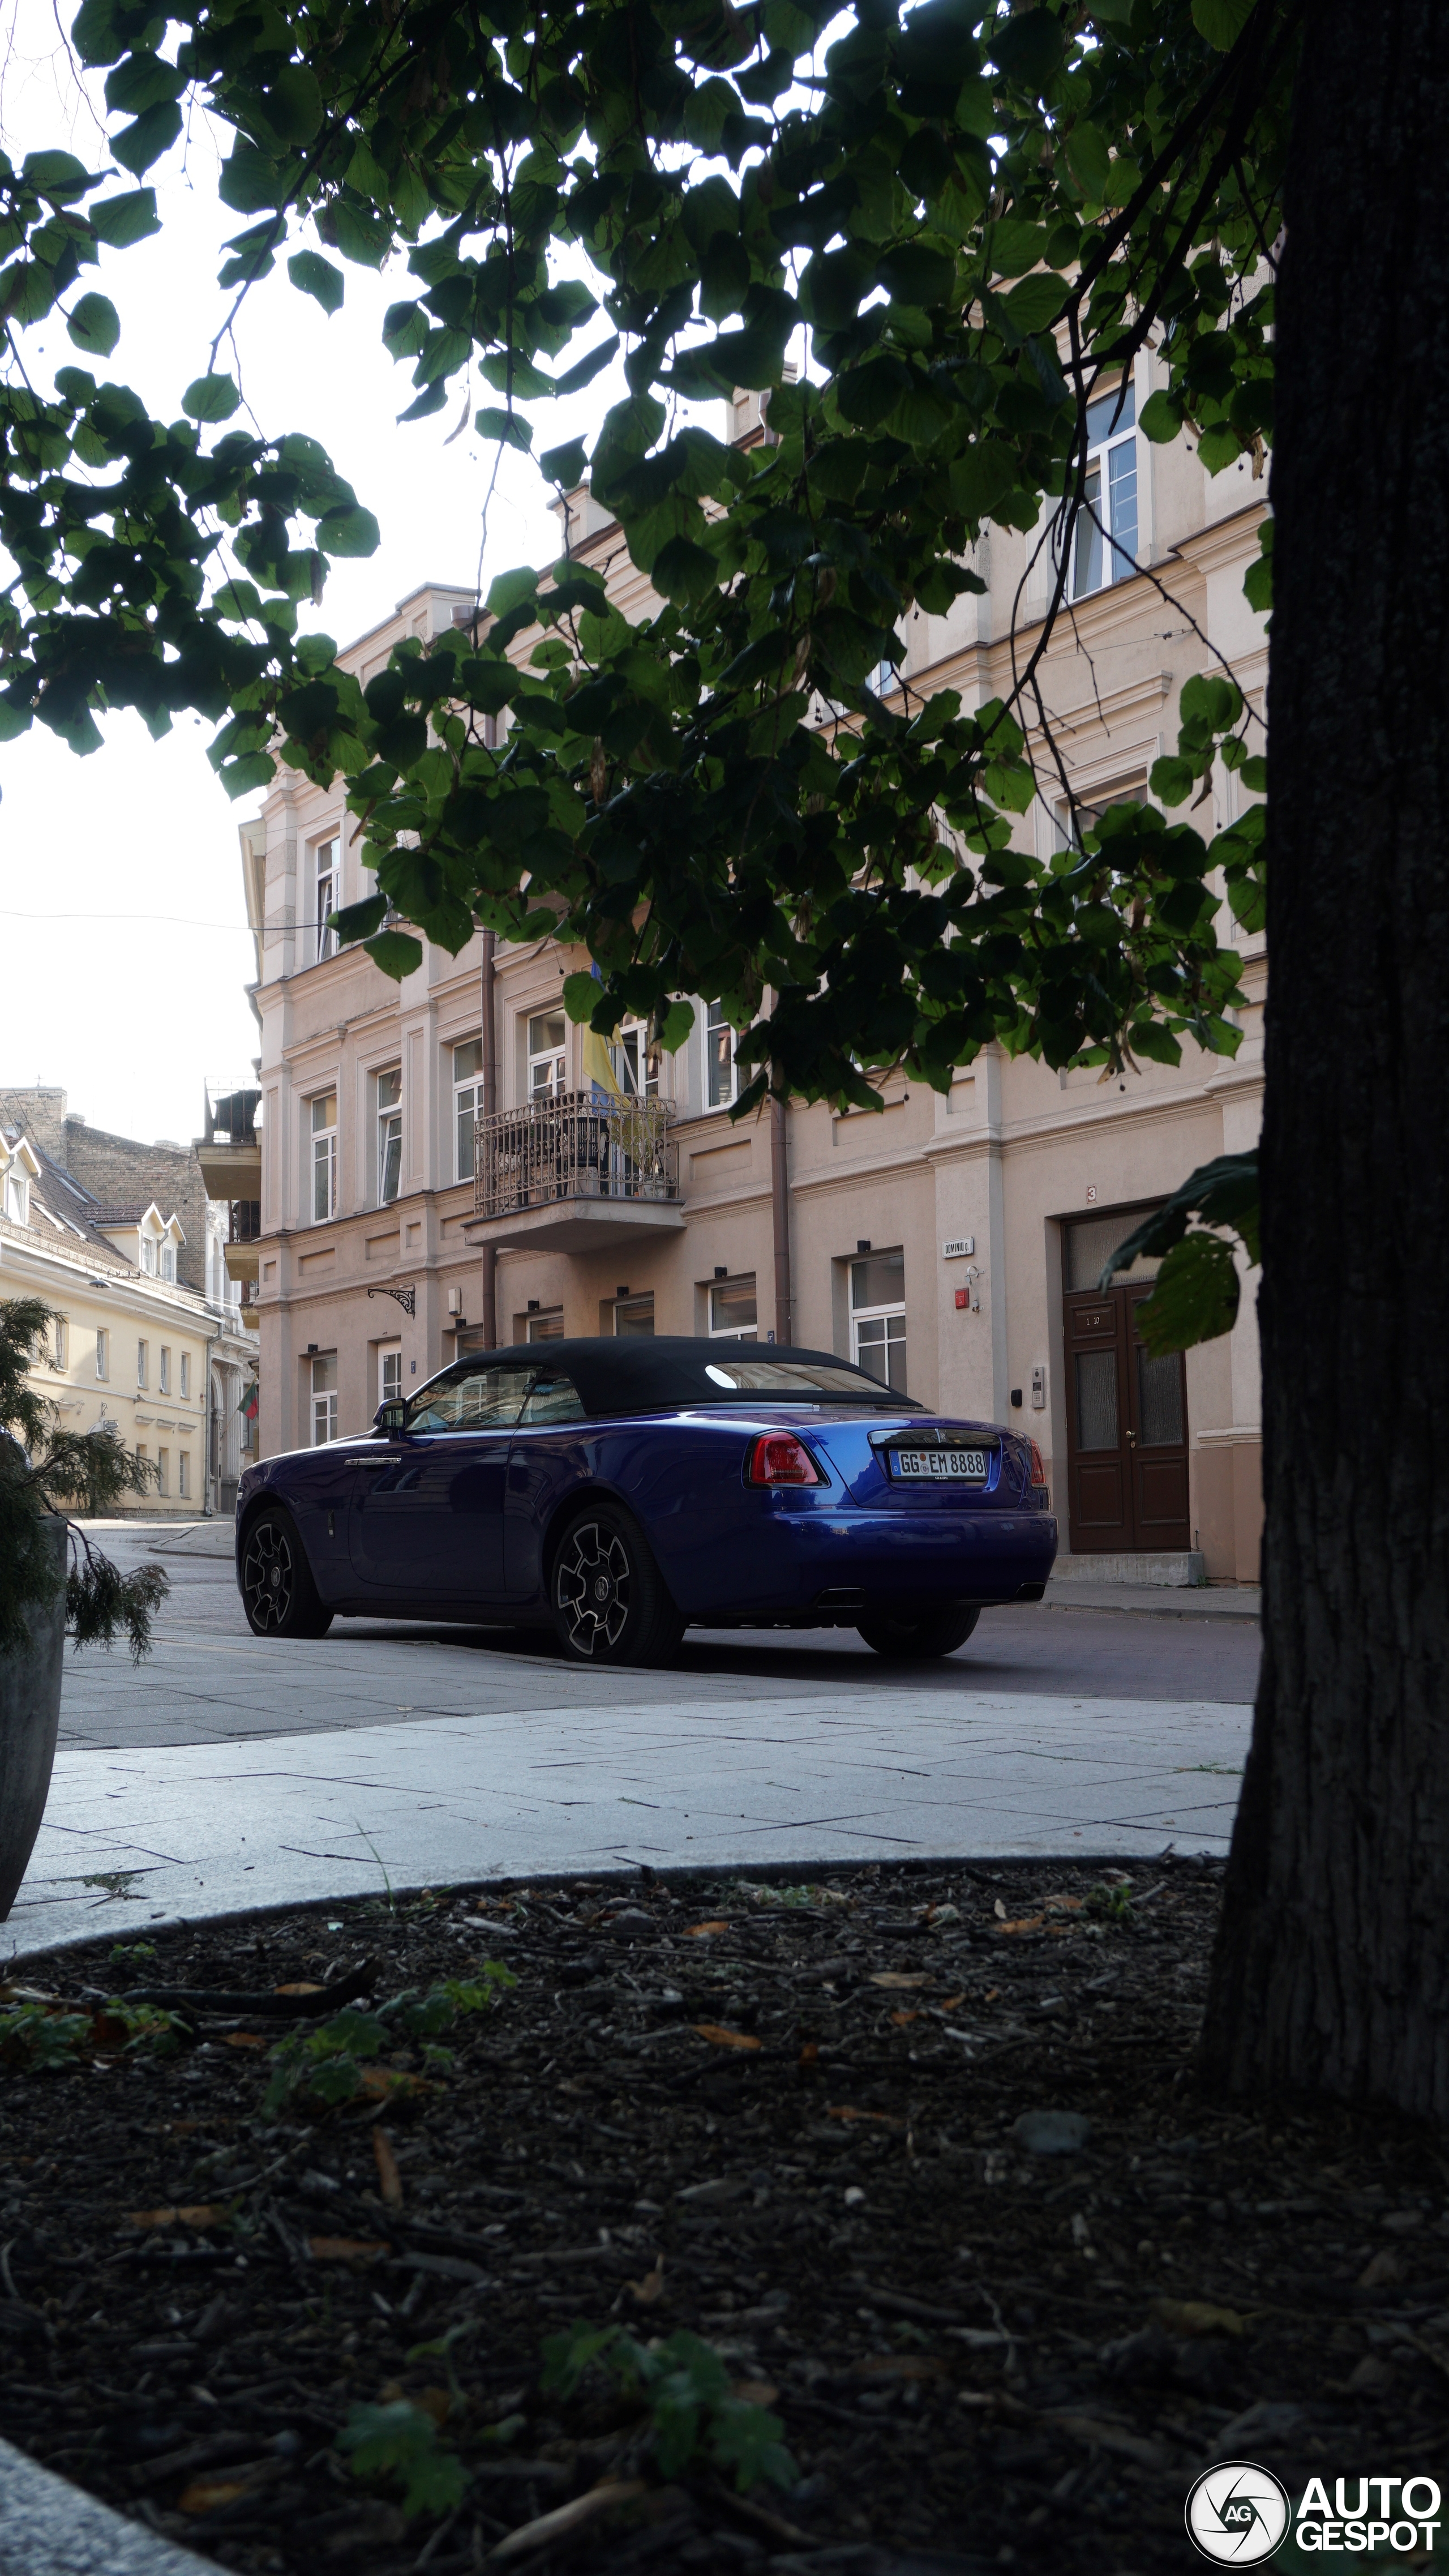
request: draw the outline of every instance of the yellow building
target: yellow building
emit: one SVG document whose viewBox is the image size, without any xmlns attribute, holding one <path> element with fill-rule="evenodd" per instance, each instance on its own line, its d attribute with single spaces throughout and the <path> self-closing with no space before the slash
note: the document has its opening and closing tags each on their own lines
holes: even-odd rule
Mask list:
<svg viewBox="0 0 1449 2576">
<path fill-rule="evenodd" d="M 57 1404 L 67 1430 L 108 1429 L 159 1471 L 159 1489 L 126 1506 L 137 1516 L 193 1518 L 212 1507 L 213 1389 L 254 1369 L 255 1342 L 235 1314 L 177 1278 L 186 1237 L 177 1214 L 152 1200 L 108 1205 L 77 1181 L 16 1123 L 0 1123 L 0 1298 L 42 1297 L 62 1319 L 32 1373 L 37 1389 Z"/>
</svg>

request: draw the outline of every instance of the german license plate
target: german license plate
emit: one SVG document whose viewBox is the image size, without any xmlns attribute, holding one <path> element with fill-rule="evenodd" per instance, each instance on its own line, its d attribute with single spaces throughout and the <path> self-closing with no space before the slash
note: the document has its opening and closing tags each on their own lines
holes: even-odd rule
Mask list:
<svg viewBox="0 0 1449 2576">
<path fill-rule="evenodd" d="M 888 1451 L 892 1475 L 899 1480 L 985 1482 L 988 1474 L 989 1452 L 979 1448 L 953 1447 L 899 1448 Z"/>
</svg>

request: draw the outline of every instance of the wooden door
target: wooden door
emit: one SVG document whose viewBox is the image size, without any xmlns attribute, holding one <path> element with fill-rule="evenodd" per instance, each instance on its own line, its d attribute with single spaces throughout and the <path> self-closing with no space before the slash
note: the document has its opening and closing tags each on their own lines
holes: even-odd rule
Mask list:
<svg viewBox="0 0 1449 2576">
<path fill-rule="evenodd" d="M 1181 1354 L 1154 1361 L 1137 1334 L 1135 1313 L 1151 1292 L 1152 1278 L 1145 1263 L 1106 1293 L 1069 1284 L 1101 1263 L 1131 1226 L 1132 1217 L 1090 1221 L 1090 1228 L 1068 1229 L 1066 1290 L 1064 1294 L 1065 1387 L 1068 1422 L 1068 1509 L 1071 1550 L 1075 1553 L 1179 1551 L 1191 1547 L 1185 1371 Z"/>
</svg>

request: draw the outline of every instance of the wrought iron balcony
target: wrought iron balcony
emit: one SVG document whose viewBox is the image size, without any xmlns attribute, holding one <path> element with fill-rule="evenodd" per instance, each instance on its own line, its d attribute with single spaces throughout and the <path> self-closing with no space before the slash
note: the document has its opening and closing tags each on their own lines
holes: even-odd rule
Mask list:
<svg viewBox="0 0 1449 2576">
<path fill-rule="evenodd" d="M 260 1202 L 253 1200 L 234 1200 L 229 1203 L 229 1241 L 234 1244 L 249 1244 L 259 1240 L 262 1232 Z"/>
<path fill-rule="evenodd" d="M 510 1237 L 565 1249 L 582 1249 L 586 1242 L 681 1226 L 677 1149 L 671 1133 L 675 1104 L 655 1096 L 616 1102 L 580 1091 L 549 1095 L 478 1121 L 475 1138 L 475 1214 L 469 1225 L 470 1235 L 486 1224 L 496 1240 L 499 1220 L 508 1220 Z"/>
</svg>

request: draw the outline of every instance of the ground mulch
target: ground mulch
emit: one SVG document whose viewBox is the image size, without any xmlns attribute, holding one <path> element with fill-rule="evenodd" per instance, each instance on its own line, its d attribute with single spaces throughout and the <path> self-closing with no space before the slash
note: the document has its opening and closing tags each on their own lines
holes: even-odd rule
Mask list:
<svg viewBox="0 0 1449 2576">
<path fill-rule="evenodd" d="M 1437 2136 L 1390 2119 L 1221 2105 L 1198 2090 L 1190 2061 L 1220 1890 L 1219 1869 L 1172 1859 L 1127 1874 L 1062 1864 L 842 1869 L 807 1887 L 694 1877 L 455 1891 L 159 1933 L 150 1952 L 102 1942 L 17 1969 L 0 2002 L 0 2434 L 121 2510 L 245 2576 L 526 2568 L 922 2576 L 1000 2567 L 1135 2576 L 1192 2565 L 1182 2512 L 1193 2475 L 1215 2457 L 1264 2462 L 1296 2490 L 1310 2474 L 1442 2474 L 1449 2420 L 1449 2171 Z M 540 2387 L 541 2345 L 581 2321 L 654 2343 L 685 2327 L 715 2347 L 743 2401 L 777 2416 L 795 2476 L 743 2493 L 705 2459 L 663 2473 L 640 2402 L 595 2370 L 567 2400 Z M 517 1980 L 443 2034 L 451 2067 L 416 2036 L 362 2067 L 353 2099 L 261 2110 L 279 2036 L 324 2027 L 303 1987 L 353 1987 L 353 2007 L 470 1978 L 494 1959 Z M 396 2470 L 360 2477 L 340 2440 L 357 2405 L 400 2404 L 468 2481 L 446 2511 L 408 2513 Z M 192 1990 L 170 2055 L 103 2011 L 106 1996 Z M 1017 2122 L 1044 2111 L 1084 2115 L 1091 2131 L 1077 2152 L 1031 2152 Z M 527 2528 L 603 2485 L 608 2492 L 559 2540 Z M 65 2009 L 73 2038 L 39 2069 L 33 2031 Z"/>
</svg>

